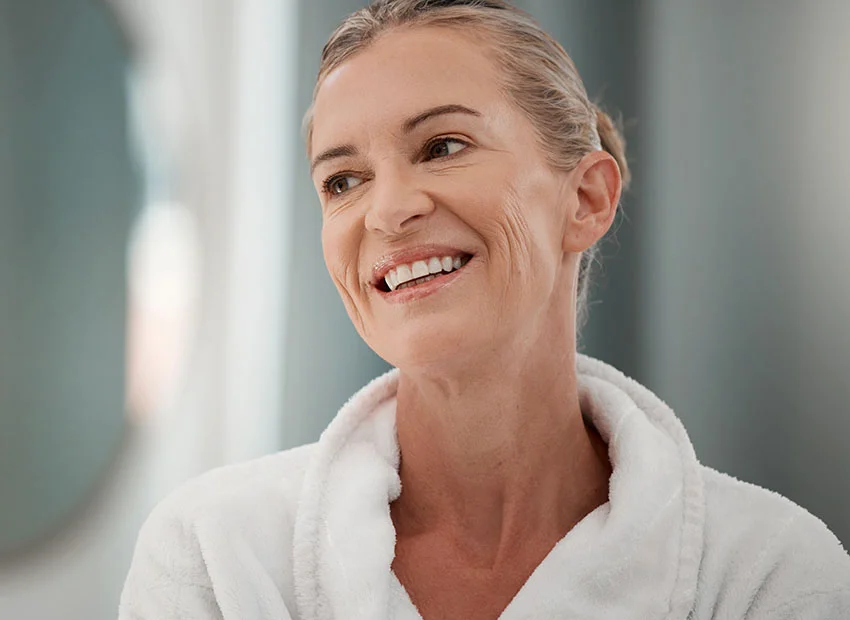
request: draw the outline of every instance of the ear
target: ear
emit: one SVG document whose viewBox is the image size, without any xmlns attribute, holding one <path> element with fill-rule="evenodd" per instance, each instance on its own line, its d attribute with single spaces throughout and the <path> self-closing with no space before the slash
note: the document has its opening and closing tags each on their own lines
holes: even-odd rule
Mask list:
<svg viewBox="0 0 850 620">
<path fill-rule="evenodd" d="M 563 239 L 563 248 L 565 252 L 579 253 L 585 251 L 604 236 L 611 227 L 619 201 L 622 189 L 622 180 L 619 168 L 613 156 L 604 151 L 593 151 L 585 156 L 572 172 L 572 186 L 575 192 L 575 199 L 568 210 Z"/>
</svg>

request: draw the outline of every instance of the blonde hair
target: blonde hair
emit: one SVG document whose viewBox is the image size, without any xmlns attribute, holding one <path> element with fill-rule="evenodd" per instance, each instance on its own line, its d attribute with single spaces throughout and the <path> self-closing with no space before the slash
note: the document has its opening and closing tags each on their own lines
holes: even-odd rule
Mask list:
<svg viewBox="0 0 850 620">
<path fill-rule="evenodd" d="M 530 16 L 502 0 L 378 0 L 349 15 L 333 33 L 323 49 L 313 100 L 327 75 L 348 59 L 364 50 L 382 34 L 401 27 L 436 27 L 453 28 L 478 39 L 487 47 L 500 71 L 503 91 L 508 99 L 527 115 L 536 131 L 542 149 L 553 168 L 571 171 L 587 153 L 601 148 L 611 154 L 619 166 L 624 188 L 628 186 L 630 178 L 623 138 L 609 116 L 590 100 L 574 63 L 562 46 L 544 31 Z M 590 273 L 598 252 L 596 244 L 582 254 L 578 275 L 576 321 L 579 331 L 586 321 L 589 292 Z M 308 153 L 312 135 L 312 105 L 303 119 Z"/>
</svg>

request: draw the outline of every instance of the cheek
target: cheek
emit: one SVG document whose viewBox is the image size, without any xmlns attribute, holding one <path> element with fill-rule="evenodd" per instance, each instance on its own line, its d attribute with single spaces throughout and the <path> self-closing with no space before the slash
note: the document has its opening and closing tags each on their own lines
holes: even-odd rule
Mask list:
<svg viewBox="0 0 850 620">
<path fill-rule="evenodd" d="M 323 222 L 321 237 L 325 262 L 329 273 L 337 287 L 349 289 L 356 283 L 356 279 L 351 281 L 352 268 L 357 266 L 358 238 L 351 227 L 341 220 L 326 218 Z"/>
<path fill-rule="evenodd" d="M 501 216 L 499 222 L 501 226 L 500 237 L 502 238 L 503 248 L 510 266 L 509 273 L 512 280 L 529 281 L 534 280 L 535 270 L 535 255 L 536 243 L 533 232 L 529 226 L 528 215 L 529 206 L 513 188 L 506 193 L 503 203 Z"/>
<path fill-rule="evenodd" d="M 516 188 L 510 180 L 500 185 L 489 185 L 489 191 L 485 194 L 478 194 L 474 203 L 473 216 L 475 220 L 474 227 L 478 229 L 491 255 L 490 260 L 507 263 L 508 273 L 525 272 L 531 267 L 533 250 L 536 243 L 532 220 L 528 219 L 534 215 L 528 212 L 533 207 L 529 203 L 529 196 Z"/>
<path fill-rule="evenodd" d="M 560 178 L 542 165 L 525 168 L 524 174 L 518 174 L 511 188 L 510 203 L 514 210 L 508 214 L 516 221 L 521 221 L 525 238 L 530 246 L 528 250 L 533 253 L 540 253 L 542 259 L 556 258 L 560 259 L 562 234 L 565 221 L 566 208 Z"/>
<path fill-rule="evenodd" d="M 348 313 L 358 330 L 362 330 L 363 324 L 360 308 L 365 301 L 364 290 L 361 281 L 359 270 L 359 256 L 361 235 L 354 228 L 341 221 L 326 220 L 323 224 L 322 231 L 322 242 L 324 259 L 329 274 L 340 295 Z"/>
<path fill-rule="evenodd" d="M 335 272 L 340 261 L 339 250 L 340 245 L 333 230 L 327 224 L 323 224 L 321 236 L 324 261 L 329 274 L 336 284 Z"/>
<path fill-rule="evenodd" d="M 492 254 L 491 261 L 503 267 L 495 271 L 507 274 L 502 293 L 508 297 L 504 303 L 515 304 L 523 290 L 536 299 L 551 291 L 561 257 L 559 204 L 546 184 L 532 172 L 526 176 L 518 176 L 512 179 L 498 192 L 493 192 L 490 217 L 480 220 L 483 234 Z"/>
</svg>

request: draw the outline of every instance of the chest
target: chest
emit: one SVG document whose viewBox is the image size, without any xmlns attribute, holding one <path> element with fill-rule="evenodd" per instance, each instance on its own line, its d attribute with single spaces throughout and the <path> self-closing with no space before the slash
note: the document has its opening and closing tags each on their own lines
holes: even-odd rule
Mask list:
<svg viewBox="0 0 850 620">
<path fill-rule="evenodd" d="M 459 560 L 450 546 L 428 541 L 397 544 L 395 557 L 392 564 L 393 571 L 424 620 L 435 620 L 463 618 L 469 620 L 496 620 L 507 607 L 546 555 L 547 550 L 518 554 L 500 561 L 495 567 L 475 567 Z"/>
</svg>

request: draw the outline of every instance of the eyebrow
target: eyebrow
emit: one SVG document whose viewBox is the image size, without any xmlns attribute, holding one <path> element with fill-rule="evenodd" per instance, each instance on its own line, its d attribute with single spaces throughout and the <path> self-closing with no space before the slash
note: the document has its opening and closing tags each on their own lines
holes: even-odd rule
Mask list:
<svg viewBox="0 0 850 620">
<path fill-rule="evenodd" d="M 358 151 L 353 145 L 348 144 L 331 148 L 323 152 L 313 159 L 311 166 L 311 174 L 320 163 L 343 157 L 350 157 L 356 155 Z"/>
<path fill-rule="evenodd" d="M 409 133 L 422 123 L 434 117 L 443 115 L 460 113 L 480 117 L 481 113 L 465 106 L 458 104 L 447 104 L 428 109 L 405 121 L 402 126 L 404 133 Z"/>
<path fill-rule="evenodd" d="M 406 120 L 402 125 L 403 133 L 408 134 L 414 130 L 419 125 L 432 118 L 444 115 L 453 114 L 463 114 L 480 117 L 481 113 L 475 110 L 459 104 L 447 104 L 428 109 Z M 335 159 L 343 157 L 350 157 L 359 154 L 357 149 L 352 143 L 339 146 L 333 147 L 324 151 L 315 157 L 311 164 L 311 174 L 319 164 Z"/>
</svg>

